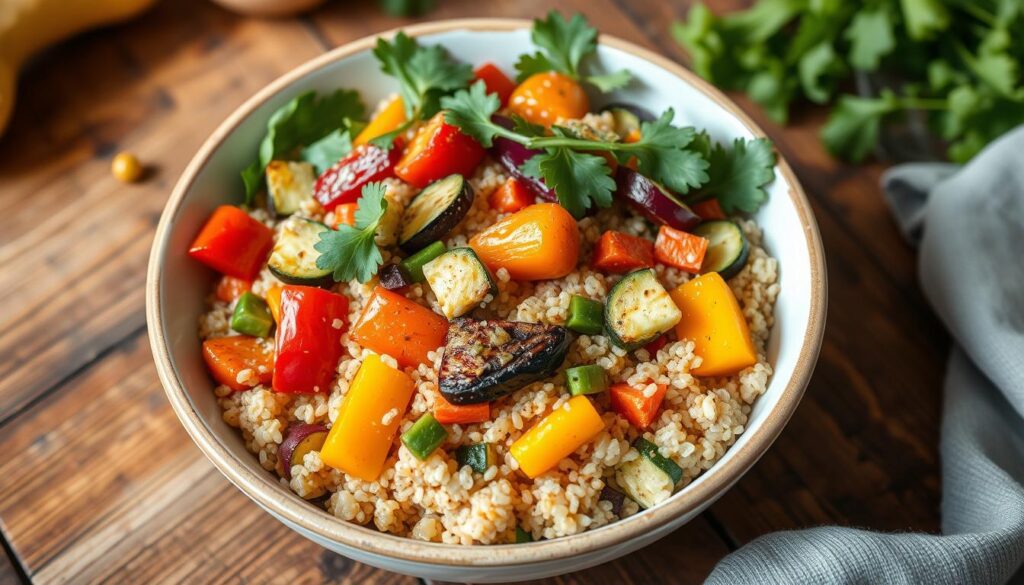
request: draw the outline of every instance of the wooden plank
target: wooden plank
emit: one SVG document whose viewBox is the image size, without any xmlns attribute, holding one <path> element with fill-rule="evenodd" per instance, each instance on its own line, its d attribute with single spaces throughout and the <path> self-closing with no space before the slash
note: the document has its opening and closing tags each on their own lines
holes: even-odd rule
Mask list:
<svg viewBox="0 0 1024 585">
<path fill-rule="evenodd" d="M 20 585 L 22 580 L 14 564 L 16 561 L 9 556 L 6 550 L 0 549 L 0 585 Z"/>
<path fill-rule="evenodd" d="M 40 61 L 24 78 L 13 123 L 0 146 L 0 256 L 0 397 L 0 422 L 113 344 L 144 326 L 143 285 L 153 229 L 173 183 L 204 139 L 238 105 L 267 82 L 321 51 L 321 46 L 302 22 L 239 19 L 203 0 L 165 2 L 136 22 L 79 38 Z M 155 166 L 151 179 L 138 185 L 122 186 L 109 173 L 109 159 L 114 150 L 130 149 Z"/>
</svg>

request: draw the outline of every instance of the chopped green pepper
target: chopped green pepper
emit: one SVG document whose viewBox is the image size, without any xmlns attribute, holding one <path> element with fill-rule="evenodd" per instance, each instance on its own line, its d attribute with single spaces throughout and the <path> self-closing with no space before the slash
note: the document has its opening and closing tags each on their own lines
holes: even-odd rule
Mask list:
<svg viewBox="0 0 1024 585">
<path fill-rule="evenodd" d="M 432 413 L 426 413 L 407 431 L 401 435 L 401 441 L 417 459 L 424 460 L 447 439 L 448 433 L 444 426 L 437 422 Z"/>
<path fill-rule="evenodd" d="M 418 283 L 426 281 L 423 272 L 423 266 L 436 258 L 446 252 L 446 248 L 443 242 L 437 241 L 416 252 L 402 261 L 399 266 L 409 275 L 413 283 Z"/>
<path fill-rule="evenodd" d="M 524 530 L 520 527 L 516 525 L 515 536 L 515 544 L 533 542 L 532 535 Z"/>
<path fill-rule="evenodd" d="M 247 290 L 239 297 L 230 322 L 231 329 L 243 334 L 259 337 L 264 337 L 268 336 L 274 322 L 268 304 L 260 297 Z"/>
<path fill-rule="evenodd" d="M 496 464 L 496 453 L 493 445 L 486 443 L 480 443 L 463 446 L 458 449 L 456 454 L 459 468 L 468 465 L 475 471 L 481 473 L 485 473 L 490 466 Z"/>
<path fill-rule="evenodd" d="M 570 301 L 568 318 L 566 322 L 566 327 L 576 332 L 588 335 L 596 335 L 602 332 L 604 324 L 604 310 L 603 303 L 578 295 L 573 295 Z"/>
<path fill-rule="evenodd" d="M 601 366 L 590 364 L 567 369 L 565 373 L 570 394 L 574 396 L 583 395 L 596 394 L 604 391 L 608 389 L 608 383 L 606 374 L 604 370 Z"/>
</svg>

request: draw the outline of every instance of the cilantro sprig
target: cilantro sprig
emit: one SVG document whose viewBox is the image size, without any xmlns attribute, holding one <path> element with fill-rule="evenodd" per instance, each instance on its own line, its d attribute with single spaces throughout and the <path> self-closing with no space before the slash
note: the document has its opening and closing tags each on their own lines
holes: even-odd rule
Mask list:
<svg viewBox="0 0 1024 585">
<path fill-rule="evenodd" d="M 332 271 L 334 281 L 339 282 L 355 279 L 362 283 L 368 282 L 376 273 L 383 260 L 382 254 L 375 241 L 378 226 L 387 209 L 386 185 L 379 182 L 363 185 L 354 218 L 354 226 L 339 225 L 337 230 L 326 230 L 320 233 L 320 240 L 313 246 L 320 254 L 316 262 L 318 268 Z"/>
<path fill-rule="evenodd" d="M 596 51 L 598 31 L 589 25 L 581 14 L 574 14 L 567 22 L 559 12 L 551 10 L 545 19 L 535 19 L 531 34 L 531 41 L 543 50 L 530 54 L 523 54 L 515 66 L 518 73 L 517 79 L 521 82 L 528 77 L 537 73 L 555 71 L 592 85 L 604 93 L 627 85 L 632 76 L 626 69 L 603 75 L 584 75 L 580 69 L 582 60 Z"/>
<path fill-rule="evenodd" d="M 423 46 L 400 30 L 391 41 L 379 37 L 373 52 L 380 64 L 382 72 L 395 78 L 399 83 L 401 96 L 404 104 L 407 122 L 395 130 L 374 140 L 373 144 L 388 149 L 396 136 L 405 131 L 417 121 L 427 119 L 439 110 L 439 100 L 443 95 L 467 86 L 474 74 L 470 65 L 454 61 L 443 47 L 437 45 Z"/>
</svg>

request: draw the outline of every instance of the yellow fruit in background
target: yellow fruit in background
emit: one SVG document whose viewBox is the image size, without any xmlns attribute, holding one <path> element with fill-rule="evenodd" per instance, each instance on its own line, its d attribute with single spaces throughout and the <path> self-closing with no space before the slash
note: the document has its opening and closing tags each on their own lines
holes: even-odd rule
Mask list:
<svg viewBox="0 0 1024 585">
<path fill-rule="evenodd" d="M 4 130 L 13 109 L 17 75 L 22 64 L 35 53 L 48 46 L 89 28 L 121 21 L 136 15 L 153 4 L 156 0 L 0 0 L 0 134 Z"/>
</svg>

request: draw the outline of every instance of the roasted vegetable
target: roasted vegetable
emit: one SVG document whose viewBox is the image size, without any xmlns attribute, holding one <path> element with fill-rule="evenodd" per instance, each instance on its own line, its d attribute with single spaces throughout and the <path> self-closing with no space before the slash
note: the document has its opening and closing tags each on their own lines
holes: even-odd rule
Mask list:
<svg viewBox="0 0 1024 585">
<path fill-rule="evenodd" d="M 247 280 L 253 280 L 259 272 L 273 245 L 273 230 L 252 218 L 243 210 L 235 206 L 225 205 L 217 208 L 211 215 L 192 244 L 188 252 L 190 256 L 223 274 Z"/>
<path fill-rule="evenodd" d="M 531 75 L 513 91 L 508 102 L 509 109 L 531 123 L 550 126 L 561 119 L 581 119 L 589 110 L 589 101 L 586 94 L 578 82 L 567 75 L 553 71 L 548 71 Z"/>
<path fill-rule="evenodd" d="M 448 435 L 447 430 L 429 412 L 422 415 L 406 432 L 401 435 L 401 441 L 416 458 L 424 460 L 445 441 Z"/>
<path fill-rule="evenodd" d="M 550 203 L 534 204 L 502 219 L 471 238 L 469 244 L 492 271 L 505 267 L 511 278 L 517 280 L 543 280 L 561 278 L 574 270 L 578 259 L 580 243 L 580 235 L 577 222 L 562 206 Z"/>
<path fill-rule="evenodd" d="M 577 396 L 570 399 L 560 407 L 555 409 L 511 445 L 510 452 L 518 463 L 521 470 L 532 479 L 557 466 L 560 461 L 571 454 L 582 445 L 592 439 L 604 429 L 604 421 L 586 396 Z"/>
<path fill-rule="evenodd" d="M 447 337 L 439 374 L 439 390 L 446 400 L 458 406 L 492 401 L 537 380 L 552 374 L 563 362 L 570 343 L 569 333 L 562 327 L 531 323 L 494 320 L 479 321 L 462 317 L 452 322 Z"/>
<path fill-rule="evenodd" d="M 344 349 L 340 342 L 341 335 L 345 332 L 349 309 L 347 297 L 318 288 L 303 286 L 289 285 L 282 288 L 279 312 L 280 317 L 276 335 L 276 349 L 273 382 L 273 391 L 287 393 L 313 393 L 328 392 L 330 383 L 337 374 L 336 369 L 337 363 Z"/>
<path fill-rule="evenodd" d="M 395 174 L 404 181 L 416 187 L 422 187 L 452 174 L 471 175 L 485 155 L 485 150 L 479 143 L 456 127 L 445 122 L 444 112 L 438 112 L 435 116 L 418 129 L 401 159 L 395 167 Z"/>
<path fill-rule="evenodd" d="M 495 137 L 490 153 L 511 177 L 519 181 L 524 185 L 536 196 L 551 202 L 557 201 L 557 197 L 554 191 L 546 184 L 542 178 L 526 175 L 522 170 L 522 166 L 529 160 L 539 154 L 544 154 L 542 150 L 528 148 L 517 142 L 504 137 Z M 493 117 L 495 123 L 507 129 L 512 129 L 513 123 L 509 118 L 497 115 Z"/>
<path fill-rule="evenodd" d="M 623 273 L 654 266 L 654 243 L 647 239 L 611 230 L 604 232 L 597 242 L 593 251 L 592 266 L 597 269 L 607 273 Z"/>
<path fill-rule="evenodd" d="M 490 207 L 501 213 L 513 213 L 522 210 L 535 202 L 535 194 L 526 186 L 524 182 L 514 177 L 509 177 L 504 183 L 493 191 L 488 199 Z"/>
<path fill-rule="evenodd" d="M 654 248 L 655 257 L 660 263 L 671 266 L 692 274 L 700 272 L 708 246 L 708 240 L 703 237 L 662 225 L 659 229 Z"/>
<path fill-rule="evenodd" d="M 462 175 L 453 174 L 432 183 L 422 190 L 403 211 L 401 231 L 398 242 L 401 248 L 408 253 L 415 252 L 436 241 L 442 239 L 463 219 L 470 208 L 474 199 L 473 190 Z"/>
<path fill-rule="evenodd" d="M 303 464 L 303 460 L 306 454 L 312 451 L 319 451 L 322 447 L 329 431 L 323 424 L 296 424 L 289 427 L 286 435 L 278 450 L 278 472 L 284 478 L 290 480 L 292 476 L 291 467 Z"/>
<path fill-rule="evenodd" d="M 475 472 L 481 473 L 485 473 L 490 466 L 497 465 L 497 455 L 493 444 L 489 443 L 479 443 L 475 444 L 460 446 L 456 453 L 457 462 L 460 468 L 467 465 L 471 467 Z"/>
<path fill-rule="evenodd" d="M 691 210 L 695 212 L 703 221 L 713 220 L 723 220 L 727 218 L 718 201 L 717 198 L 709 198 L 691 205 Z"/>
<path fill-rule="evenodd" d="M 604 306 L 601 302 L 578 295 L 573 295 L 570 300 L 569 311 L 565 326 L 573 331 L 587 335 L 598 335 L 604 330 Z"/>
<path fill-rule="evenodd" d="M 609 390 L 610 404 L 612 409 L 627 418 L 632 425 L 642 430 L 649 428 L 658 413 L 667 391 L 667 386 L 663 384 L 655 385 L 654 391 L 648 395 L 647 386 L 633 387 L 623 383 L 613 385 Z"/>
<path fill-rule="evenodd" d="M 456 248 L 446 252 L 423 267 L 423 273 L 437 299 L 443 313 L 449 320 L 464 315 L 484 301 L 488 296 L 497 294 L 497 286 L 489 270 L 471 248 Z"/>
<path fill-rule="evenodd" d="M 331 281 L 331 270 L 317 267 L 317 258 L 321 255 L 314 247 L 320 239 L 320 233 L 331 229 L 326 225 L 310 219 L 293 217 L 285 221 L 281 227 L 269 259 L 267 265 L 271 273 L 285 283 L 312 286 L 320 286 Z"/>
<path fill-rule="evenodd" d="M 486 87 L 487 93 L 497 95 L 502 105 L 506 104 L 510 96 L 516 87 L 515 82 L 506 76 L 497 66 L 492 63 L 486 63 L 474 69 L 474 79 L 483 81 Z"/>
<path fill-rule="evenodd" d="M 698 277 L 677 287 L 670 295 L 683 316 L 675 328 L 678 339 L 691 339 L 695 344 L 694 353 L 702 358 L 701 365 L 691 370 L 692 374 L 700 376 L 725 376 L 734 374 L 757 362 L 757 353 L 751 340 L 748 324 L 732 290 L 718 273 L 712 272 Z"/>
<path fill-rule="evenodd" d="M 675 486 L 682 478 L 682 469 L 676 464 L 659 453 L 656 445 L 643 438 L 638 438 L 633 447 L 639 452 L 640 456 L 619 466 L 616 472 L 616 482 L 625 490 L 629 497 L 645 508 L 649 508 L 668 499 L 673 493 Z"/>
<path fill-rule="evenodd" d="M 626 496 L 620 491 L 608 485 L 605 485 L 600 494 L 599 501 L 608 501 L 612 504 L 611 512 L 617 516 L 621 516 L 623 504 Z"/>
<path fill-rule="evenodd" d="M 315 178 L 313 165 L 303 162 L 296 162 L 275 160 L 270 162 L 266 168 L 266 176 L 268 195 L 268 204 L 272 212 L 278 216 L 288 216 L 298 211 L 302 202 L 312 197 Z"/>
<path fill-rule="evenodd" d="M 519 526 L 516 526 L 515 532 L 514 543 L 518 544 L 525 543 L 534 542 L 531 534 L 523 529 Z"/>
<path fill-rule="evenodd" d="M 455 405 L 445 400 L 443 396 L 438 395 L 435 399 L 433 412 L 439 423 L 446 424 L 470 424 L 483 422 L 490 419 L 490 403 L 486 402 L 476 404 L 464 405 Z"/>
<path fill-rule="evenodd" d="M 443 242 L 438 241 L 427 246 L 401 261 L 400 266 L 409 276 L 414 284 L 426 281 L 423 271 L 423 266 L 446 252 L 446 248 Z"/>
<path fill-rule="evenodd" d="M 725 220 L 706 221 L 693 230 L 694 234 L 703 237 L 709 242 L 707 251 L 700 269 L 701 273 L 715 272 L 719 273 L 723 279 L 728 279 L 739 273 L 747 263 L 749 252 L 749 244 L 742 230 L 736 223 Z"/>
<path fill-rule="evenodd" d="M 681 230 L 687 230 L 700 223 L 700 217 L 696 214 L 674 194 L 654 181 L 627 167 L 620 166 L 616 174 L 617 196 L 627 201 L 632 207 L 652 221 Z"/>
<path fill-rule="evenodd" d="M 431 363 L 428 353 L 444 345 L 449 322 L 433 311 L 399 294 L 377 287 L 365 302 L 363 312 L 352 327 L 351 338 L 357 343 L 376 352 L 389 355 L 395 358 L 401 367 L 406 367 Z"/>
<path fill-rule="evenodd" d="M 621 137 L 627 141 L 635 133 L 636 137 L 639 137 L 641 122 L 653 122 L 657 119 L 652 113 L 644 108 L 632 104 L 622 103 L 613 103 L 603 107 L 601 112 L 610 112 L 615 122 L 615 130 Z"/>
<path fill-rule="evenodd" d="M 215 293 L 215 295 L 218 299 L 227 303 L 233 302 L 241 296 L 245 292 L 251 290 L 252 284 L 251 280 L 237 278 L 230 276 L 223 276 L 218 282 Z"/>
<path fill-rule="evenodd" d="M 400 265 L 392 264 L 388 264 L 381 268 L 378 274 L 378 278 L 381 286 L 386 289 L 394 291 L 409 287 L 412 283 L 412 279 Z"/>
<path fill-rule="evenodd" d="M 601 366 L 593 364 L 571 367 L 565 371 L 567 386 L 571 395 L 575 396 L 580 395 L 598 394 L 608 389 L 608 384 L 606 372 Z"/>
<path fill-rule="evenodd" d="M 212 376 L 218 383 L 237 391 L 245 390 L 259 384 L 270 384 L 273 375 L 274 359 L 273 349 L 266 347 L 260 339 L 251 336 L 239 335 L 207 339 L 202 344 L 203 357 Z M 251 375 L 247 376 L 241 374 L 247 369 Z"/>
<path fill-rule="evenodd" d="M 385 150 L 372 144 L 363 144 L 355 148 L 348 154 L 319 176 L 314 186 L 314 196 L 327 212 L 342 204 L 357 202 L 365 185 L 395 176 L 395 167 L 401 155 L 401 149 L 397 147 Z"/>
<path fill-rule="evenodd" d="M 393 97 L 386 106 L 377 113 L 355 138 L 352 146 L 359 146 L 365 144 L 378 137 L 396 130 L 406 121 L 405 105 L 400 95 Z"/>
<path fill-rule="evenodd" d="M 266 302 L 262 298 L 246 290 L 238 299 L 230 321 L 230 326 L 234 331 L 256 337 L 267 337 L 274 323 L 272 315 Z"/>
<path fill-rule="evenodd" d="M 627 350 L 634 350 L 647 344 L 680 322 L 681 315 L 680 310 L 669 296 L 652 269 L 645 269 L 626 274 L 610 291 L 605 309 L 605 318 L 606 328 L 613 343 Z"/>
</svg>

